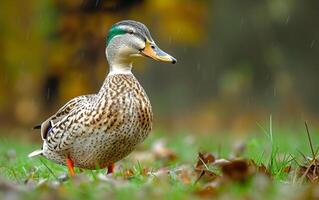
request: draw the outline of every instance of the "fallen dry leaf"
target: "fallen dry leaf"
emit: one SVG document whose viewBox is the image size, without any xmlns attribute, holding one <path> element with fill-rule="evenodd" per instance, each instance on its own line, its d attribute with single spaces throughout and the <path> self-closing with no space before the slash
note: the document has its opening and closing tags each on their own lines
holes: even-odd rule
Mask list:
<svg viewBox="0 0 319 200">
<path fill-rule="evenodd" d="M 305 160 L 306 164 L 299 167 L 298 172 L 298 176 L 301 177 L 306 177 L 309 182 L 314 183 L 318 183 L 319 175 L 319 168 L 318 170 L 319 165 L 319 161 L 317 158 L 318 148 L 315 152 L 313 145 L 312 146 L 312 141 L 307 123 L 305 121 L 305 125 L 309 143 L 310 148 L 312 153 L 312 157 L 307 157 L 303 154 L 301 153 Z"/>
<path fill-rule="evenodd" d="M 251 176 L 254 172 L 253 168 L 251 167 L 250 166 L 248 161 L 246 160 L 234 160 L 229 163 L 226 164 L 221 167 L 222 172 L 225 177 L 231 180 L 238 181 L 244 181 Z"/>
<path fill-rule="evenodd" d="M 213 172 L 209 170 L 203 170 L 198 174 L 197 172 L 197 178 L 195 182 L 195 183 L 199 182 L 201 180 L 203 182 L 210 182 L 216 180 L 219 176 L 220 178 L 220 176 Z"/>
<path fill-rule="evenodd" d="M 253 173 L 258 173 L 268 176 L 266 177 L 271 177 L 271 174 L 267 168 L 264 164 L 257 165 L 255 161 L 253 160 L 249 160 L 249 164 L 252 169 L 255 172 Z"/>
<path fill-rule="evenodd" d="M 140 170 L 140 174 L 143 176 L 148 176 L 150 171 L 150 169 L 148 168 L 143 168 Z"/>
<path fill-rule="evenodd" d="M 292 169 L 292 167 L 293 166 L 289 165 L 285 167 L 283 171 L 286 173 L 290 173 Z"/>
<path fill-rule="evenodd" d="M 199 152 L 198 155 L 198 160 L 195 166 L 195 171 L 197 178 L 195 182 L 196 183 L 200 181 L 208 183 L 206 182 L 209 182 L 214 181 L 219 175 L 209 169 L 209 166 L 214 165 L 216 161 L 216 159 L 214 155 L 210 153 L 204 152 Z"/>
<path fill-rule="evenodd" d="M 215 162 L 216 159 L 215 158 L 211 153 L 201 152 L 199 152 L 198 155 L 198 160 L 195 166 L 195 170 L 199 172 L 203 171 L 201 170 L 206 170 L 208 165 L 210 165 L 210 164 Z"/>
<path fill-rule="evenodd" d="M 260 173 L 261 173 L 269 177 L 271 176 L 271 174 L 268 170 L 264 164 L 259 165 L 261 166 L 257 166 L 257 172 Z"/>
<path fill-rule="evenodd" d="M 309 182 L 314 183 L 318 183 L 319 177 L 319 171 L 318 160 L 314 160 L 314 161 L 308 164 L 308 167 L 307 165 L 301 166 L 299 167 L 298 174 L 299 177 L 306 177 Z"/>
</svg>

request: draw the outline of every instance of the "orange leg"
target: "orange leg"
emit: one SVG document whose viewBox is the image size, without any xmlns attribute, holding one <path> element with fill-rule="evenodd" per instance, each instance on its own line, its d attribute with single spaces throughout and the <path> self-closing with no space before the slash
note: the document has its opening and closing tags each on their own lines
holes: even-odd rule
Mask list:
<svg viewBox="0 0 319 200">
<path fill-rule="evenodd" d="M 109 166 L 108 167 L 107 174 L 113 173 L 114 171 L 114 169 L 115 165 L 113 164 Z"/>
<path fill-rule="evenodd" d="M 73 161 L 68 157 L 66 159 L 66 163 L 71 177 L 75 176 L 74 167 Z"/>
</svg>

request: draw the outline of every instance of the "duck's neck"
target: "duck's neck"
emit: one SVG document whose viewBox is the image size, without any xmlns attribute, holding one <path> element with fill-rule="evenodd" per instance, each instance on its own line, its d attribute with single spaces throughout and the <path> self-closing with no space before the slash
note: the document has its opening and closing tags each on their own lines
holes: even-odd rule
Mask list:
<svg viewBox="0 0 319 200">
<path fill-rule="evenodd" d="M 109 72 L 105 79 L 103 84 L 99 92 L 99 96 L 104 96 L 105 92 L 106 92 L 108 87 L 109 87 L 109 83 L 113 76 L 114 75 L 128 75 L 133 76 L 132 71 L 131 73 L 132 65 L 132 60 L 130 59 L 124 58 L 120 56 L 116 56 L 113 54 L 107 54 L 107 52 L 106 51 L 106 55 L 109 65 Z"/>
<path fill-rule="evenodd" d="M 132 63 L 133 61 L 128 56 L 124 56 L 119 54 L 115 51 L 111 51 L 107 49 L 106 50 L 106 56 L 109 66 L 109 72 L 105 79 L 103 84 L 98 94 L 102 97 L 106 94 L 107 88 L 108 90 L 110 80 L 115 77 L 112 75 L 129 75 L 133 76 L 132 72 L 131 71 L 132 67 Z"/>
<path fill-rule="evenodd" d="M 119 49 L 115 50 L 111 48 L 107 48 L 105 52 L 106 53 L 106 57 L 109 65 L 109 74 L 107 75 L 122 74 L 132 74 L 131 70 L 132 68 L 132 58 L 128 57 L 130 56 L 124 53 L 120 53 Z"/>
<path fill-rule="evenodd" d="M 109 63 L 109 71 L 108 75 L 125 74 L 132 74 L 131 70 L 132 68 L 132 63 Z"/>
</svg>

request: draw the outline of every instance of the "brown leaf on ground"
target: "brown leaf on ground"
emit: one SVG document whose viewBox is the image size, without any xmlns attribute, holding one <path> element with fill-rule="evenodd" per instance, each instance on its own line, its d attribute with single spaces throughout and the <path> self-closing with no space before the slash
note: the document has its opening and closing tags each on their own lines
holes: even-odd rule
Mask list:
<svg viewBox="0 0 319 200">
<path fill-rule="evenodd" d="M 242 182 L 243 181 L 247 180 L 254 172 L 253 166 L 248 164 L 250 163 L 246 160 L 234 160 L 229 163 L 226 164 L 221 167 L 222 172 L 225 177 L 231 180 L 238 181 Z"/>
<path fill-rule="evenodd" d="M 265 175 L 269 177 L 271 177 L 271 174 L 264 164 L 260 164 L 262 165 L 257 166 L 257 172 Z"/>
<path fill-rule="evenodd" d="M 287 165 L 284 169 L 283 171 L 286 173 L 290 173 L 292 170 L 292 166 L 291 165 Z"/>
<path fill-rule="evenodd" d="M 149 175 L 150 169 L 148 168 L 142 168 L 140 172 L 141 175 L 146 177 L 147 176 Z"/>
<path fill-rule="evenodd" d="M 309 182 L 314 183 L 318 183 L 319 177 L 319 162 L 316 158 L 306 165 L 300 166 L 298 170 L 298 176 L 301 177 L 306 177 Z"/>
<path fill-rule="evenodd" d="M 310 148 L 312 153 L 312 157 L 307 157 L 303 154 L 301 153 L 305 160 L 306 160 L 306 164 L 299 167 L 298 172 L 298 176 L 304 178 L 302 177 L 306 177 L 309 182 L 314 183 L 318 183 L 319 175 L 319 168 L 318 170 L 319 164 L 319 160 L 317 159 L 318 149 L 315 151 L 313 145 L 312 146 L 312 141 L 307 123 L 305 121 L 305 125 L 308 139 Z"/>
<path fill-rule="evenodd" d="M 196 183 L 200 181 L 204 182 L 208 183 L 206 182 L 211 182 L 216 180 L 219 176 L 220 178 L 220 176 L 213 172 L 209 170 L 202 170 L 199 174 L 197 171 L 197 178 L 195 182 Z"/>
<path fill-rule="evenodd" d="M 201 181 L 206 182 L 210 182 L 214 180 L 218 177 L 218 175 L 210 170 L 208 167 L 214 163 L 216 161 L 215 156 L 210 153 L 204 152 L 199 152 L 198 154 L 198 158 L 197 162 L 195 166 L 195 172 L 197 176 L 197 178 L 195 182 L 196 183 L 201 180 Z"/>
<path fill-rule="evenodd" d="M 251 168 L 252 167 L 255 173 L 259 173 L 268 176 L 266 177 L 271 177 L 271 174 L 267 168 L 264 164 L 259 164 L 261 165 L 256 164 L 254 160 L 249 160 L 249 164 Z"/>
<path fill-rule="evenodd" d="M 195 166 L 195 170 L 199 172 L 203 171 L 201 170 L 206 170 L 208 165 L 210 165 L 210 164 L 215 162 L 216 159 L 215 158 L 211 153 L 201 152 L 199 152 L 198 155 L 198 160 Z"/>
</svg>

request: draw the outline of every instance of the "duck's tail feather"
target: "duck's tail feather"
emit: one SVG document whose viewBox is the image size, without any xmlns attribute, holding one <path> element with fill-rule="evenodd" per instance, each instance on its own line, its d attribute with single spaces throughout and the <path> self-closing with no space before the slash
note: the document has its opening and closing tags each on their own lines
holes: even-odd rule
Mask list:
<svg viewBox="0 0 319 200">
<path fill-rule="evenodd" d="M 37 125 L 32 128 L 34 129 L 41 129 L 41 125 Z"/>
<path fill-rule="evenodd" d="M 32 152 L 28 155 L 29 158 L 41 155 L 43 155 L 43 150 L 41 149 L 37 149 L 39 150 L 36 150 Z"/>
</svg>

